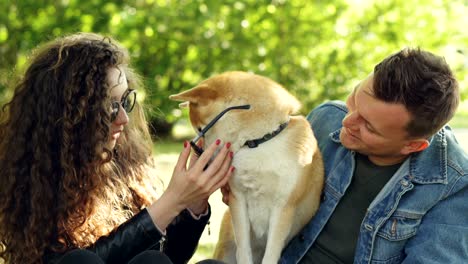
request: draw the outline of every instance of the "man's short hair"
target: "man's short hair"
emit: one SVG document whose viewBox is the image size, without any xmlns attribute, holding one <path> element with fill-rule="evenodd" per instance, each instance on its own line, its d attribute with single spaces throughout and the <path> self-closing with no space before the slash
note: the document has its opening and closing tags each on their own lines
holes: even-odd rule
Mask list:
<svg viewBox="0 0 468 264">
<path fill-rule="evenodd" d="M 434 134 L 448 122 L 453 116 L 459 104 L 459 94 L 458 83 L 451 70 L 444 58 L 418 48 L 416 49 L 406 48 L 386 58 L 374 67 L 374 76 L 373 91 L 377 99 L 392 103 L 400 103 L 404 105 L 411 115 L 411 120 L 407 125 L 406 129 L 409 137 L 428 137 Z"/>
</svg>

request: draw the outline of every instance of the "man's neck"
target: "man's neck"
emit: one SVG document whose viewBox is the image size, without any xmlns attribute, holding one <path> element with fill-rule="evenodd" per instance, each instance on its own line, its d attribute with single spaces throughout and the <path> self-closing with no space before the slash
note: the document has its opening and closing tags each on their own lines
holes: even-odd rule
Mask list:
<svg viewBox="0 0 468 264">
<path fill-rule="evenodd" d="M 402 163 L 408 156 L 409 155 L 403 156 L 397 156 L 385 157 L 372 155 L 368 155 L 368 159 L 374 164 L 380 166 L 387 166 L 394 165 L 400 163 Z"/>
</svg>

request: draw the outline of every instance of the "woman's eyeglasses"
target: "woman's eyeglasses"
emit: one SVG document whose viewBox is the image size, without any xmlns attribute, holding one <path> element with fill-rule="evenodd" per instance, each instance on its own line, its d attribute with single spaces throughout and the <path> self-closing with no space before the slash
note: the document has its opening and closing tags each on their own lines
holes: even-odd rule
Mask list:
<svg viewBox="0 0 468 264">
<path fill-rule="evenodd" d="M 120 102 L 116 101 L 112 102 L 112 106 L 111 119 L 112 122 L 116 119 L 118 115 L 120 110 L 120 105 L 127 112 L 125 113 L 130 113 L 133 109 L 136 102 L 136 90 L 132 89 L 129 89 L 123 96 Z"/>
<path fill-rule="evenodd" d="M 246 110 L 250 109 L 251 106 L 247 104 L 248 105 L 242 105 L 229 107 L 225 109 L 220 113 L 203 128 L 194 139 L 190 141 L 190 144 L 193 149 L 198 156 L 202 154 L 204 150 L 200 147 L 196 145 L 196 143 L 200 138 L 204 136 L 209 129 L 226 113 L 231 110 L 240 109 Z"/>
</svg>

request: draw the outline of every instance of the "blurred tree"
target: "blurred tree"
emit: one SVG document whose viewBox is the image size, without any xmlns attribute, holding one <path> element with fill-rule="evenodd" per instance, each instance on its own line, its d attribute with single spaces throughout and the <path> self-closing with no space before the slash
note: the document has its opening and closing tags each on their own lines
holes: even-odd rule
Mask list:
<svg viewBox="0 0 468 264">
<path fill-rule="evenodd" d="M 135 0 L 131 1 L 69 0 L 0 0 L 0 55 L 0 102 L 5 102 L 11 95 L 8 82 L 24 69 L 30 50 L 40 43 L 59 36 L 80 31 L 91 31 L 113 36 L 124 44 L 132 52 L 134 66 L 145 78 L 146 92 L 139 93 L 139 100 L 144 100 L 154 127 L 159 135 L 166 133 L 181 112 L 177 110 L 177 103 L 167 100 L 169 95 L 194 86 L 202 80 L 214 74 L 230 70 L 241 70 L 254 72 L 271 78 L 282 84 L 303 102 L 303 114 L 322 101 L 332 99 L 342 99 L 357 82 L 371 72 L 374 65 L 388 55 L 406 46 L 418 46 L 444 56 L 453 67 L 464 88 L 468 82 L 468 35 L 462 25 L 468 24 L 468 6 L 466 0 L 391 0 L 387 1 L 343 0 L 316 1 L 304 0 L 224 0 Z M 464 97 L 468 94 L 465 88 Z"/>
</svg>

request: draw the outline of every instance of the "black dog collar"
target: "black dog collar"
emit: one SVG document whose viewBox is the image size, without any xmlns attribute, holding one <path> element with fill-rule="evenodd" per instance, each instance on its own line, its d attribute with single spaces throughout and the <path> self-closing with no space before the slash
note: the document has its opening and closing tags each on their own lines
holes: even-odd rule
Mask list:
<svg viewBox="0 0 468 264">
<path fill-rule="evenodd" d="M 285 123 L 282 123 L 279 127 L 279 128 L 272 132 L 264 135 L 262 138 L 259 138 L 251 140 L 246 141 L 244 145 L 249 147 L 250 148 L 255 148 L 259 145 L 271 139 L 277 135 L 285 128 L 286 128 L 289 122 L 289 118 Z"/>
</svg>

